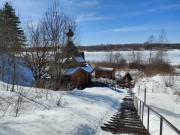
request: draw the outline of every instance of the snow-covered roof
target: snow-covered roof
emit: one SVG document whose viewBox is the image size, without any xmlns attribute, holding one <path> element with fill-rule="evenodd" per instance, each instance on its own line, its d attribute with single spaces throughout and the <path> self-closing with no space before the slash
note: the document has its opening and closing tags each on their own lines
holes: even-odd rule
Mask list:
<svg viewBox="0 0 180 135">
<path fill-rule="evenodd" d="M 85 62 L 85 59 L 81 56 L 73 56 L 73 58 L 74 58 L 76 62 Z"/>
<path fill-rule="evenodd" d="M 113 68 L 102 67 L 99 67 L 95 69 L 98 70 L 104 70 L 113 71 L 115 69 Z"/>
<path fill-rule="evenodd" d="M 71 75 L 77 71 L 80 67 L 76 67 L 74 68 L 66 69 L 65 74 L 66 75 Z"/>
<path fill-rule="evenodd" d="M 92 66 L 88 64 L 82 67 L 81 68 L 87 72 L 90 73 L 91 73 L 95 70 L 91 67 Z"/>
<path fill-rule="evenodd" d="M 80 69 L 81 69 L 88 73 L 92 73 L 94 70 L 88 63 L 87 65 L 80 67 L 79 66 L 74 68 L 67 69 L 65 73 L 65 75 L 72 75 L 73 74 Z"/>
<path fill-rule="evenodd" d="M 85 63 L 86 62 L 84 58 L 83 57 L 79 55 L 80 56 L 73 56 L 67 57 L 63 59 L 63 63 L 66 63 L 67 60 L 73 60 L 79 63 Z"/>
</svg>

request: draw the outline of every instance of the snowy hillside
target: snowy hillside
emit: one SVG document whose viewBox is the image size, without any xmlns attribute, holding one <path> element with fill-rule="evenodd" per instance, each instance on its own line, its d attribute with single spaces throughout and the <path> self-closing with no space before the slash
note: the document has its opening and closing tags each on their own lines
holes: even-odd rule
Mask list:
<svg viewBox="0 0 180 135">
<path fill-rule="evenodd" d="M 18 59 L 17 58 L 16 65 L 16 84 L 24 86 L 32 86 L 34 80 L 33 77 L 31 70 L 27 67 L 23 61 L 24 60 Z M 0 58 L 0 80 L 4 82 L 12 84 L 13 76 L 13 67 L 12 58 L 8 57 L 10 56 L 5 55 L 1 55 Z"/>
<path fill-rule="evenodd" d="M 23 96 L 18 115 L 19 116 L 14 118 L 17 105 L 18 94 L 10 91 L 5 91 L 5 84 L 1 82 L 0 85 L 0 104 L 1 102 L 0 111 L 1 118 L 0 125 L 0 135 L 37 135 L 41 134 L 46 135 L 55 135 L 59 134 L 66 135 L 90 135 L 94 134 L 99 135 L 107 135 L 111 133 L 102 131 L 100 127 L 101 126 L 110 119 L 120 106 L 123 97 L 129 95 L 125 89 L 113 89 L 109 87 L 95 87 L 87 88 L 83 90 L 75 90 L 66 92 L 60 91 L 51 91 L 43 89 L 39 89 L 24 87 L 19 87 L 20 92 Z M 137 96 L 139 86 L 141 87 L 140 98 L 144 99 L 143 98 L 143 91 L 146 86 L 147 90 L 147 103 L 165 117 L 178 128 L 180 129 L 180 116 L 179 118 L 180 111 L 180 103 L 179 99 L 176 99 L 176 95 L 173 95 L 172 89 L 165 87 L 160 79 L 160 75 L 152 78 L 146 78 L 138 81 L 134 90 Z M 159 122 L 157 117 L 151 115 L 151 119 L 150 130 L 152 135 L 159 134 Z M 177 135 L 170 129 L 164 129 L 167 134 L 162 135 L 168 135 L 169 132 L 172 135 Z"/>
<path fill-rule="evenodd" d="M 41 134 L 46 135 L 55 135 L 59 134 L 66 135 L 80 135 L 103 134 L 101 135 L 110 134 L 101 130 L 100 126 L 109 119 L 117 110 L 120 106 L 120 102 L 122 101 L 122 98 L 129 94 L 124 90 L 114 91 L 113 89 L 106 87 L 99 87 L 87 88 L 83 91 L 79 90 L 75 90 L 68 92 L 56 91 L 49 91 L 41 89 L 37 89 L 33 88 L 32 89 L 23 87 L 23 92 L 22 92 L 25 96 L 22 101 L 20 109 L 19 117 L 11 117 L 15 115 L 15 111 L 18 95 L 15 93 L 3 90 L 2 82 L 1 84 L 0 99 L 1 107 L 0 105 L 1 116 L 5 113 L 5 117 L 1 117 L 0 118 L 0 135 L 37 135 Z M 3 99 L 9 99 L 8 102 L 3 101 Z M 2 111 L 7 107 L 6 112 Z M 58 105 L 58 100 L 60 101 Z"/>
<path fill-rule="evenodd" d="M 146 103 L 156 111 L 159 113 L 169 121 L 177 128 L 180 130 L 180 95 L 176 93 L 179 92 L 180 94 L 180 77 L 178 76 L 175 77 L 175 82 L 173 86 L 171 87 L 166 87 L 164 81 L 164 77 L 158 75 L 151 78 L 145 78 L 138 80 L 134 89 L 134 91 L 139 98 L 143 101 L 144 101 L 144 93 L 145 87 L 147 91 L 146 98 Z M 150 119 L 151 117 L 151 123 L 150 128 L 151 133 L 159 135 L 159 119 L 155 114 L 151 112 Z M 173 132 L 173 130 L 165 124 L 164 123 L 165 126 L 163 135 L 168 135 L 172 134 L 176 135 L 178 133 Z M 147 109 L 145 112 L 145 118 L 144 123 L 146 126 L 147 120 Z"/>
</svg>

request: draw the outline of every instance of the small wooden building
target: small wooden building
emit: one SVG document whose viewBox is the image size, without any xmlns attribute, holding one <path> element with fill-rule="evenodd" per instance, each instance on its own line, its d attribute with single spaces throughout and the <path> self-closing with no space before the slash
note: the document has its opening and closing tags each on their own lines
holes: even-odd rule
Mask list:
<svg viewBox="0 0 180 135">
<path fill-rule="evenodd" d="M 98 78 L 100 77 L 105 78 L 115 79 L 115 68 L 111 68 L 101 67 L 97 67 L 99 68 L 95 68 L 95 77 Z"/>
<path fill-rule="evenodd" d="M 66 71 L 66 78 L 68 78 L 68 80 L 67 81 L 72 85 L 70 86 L 76 87 L 81 89 L 86 87 L 91 81 L 91 74 L 94 70 L 93 69 L 90 65 L 87 64 L 87 65 L 79 67 L 71 68 Z"/>
</svg>

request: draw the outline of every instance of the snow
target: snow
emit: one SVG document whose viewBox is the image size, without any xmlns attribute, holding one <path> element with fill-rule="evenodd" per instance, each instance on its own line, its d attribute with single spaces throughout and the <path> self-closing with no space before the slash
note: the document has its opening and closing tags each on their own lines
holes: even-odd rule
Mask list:
<svg viewBox="0 0 180 135">
<path fill-rule="evenodd" d="M 80 67 L 76 67 L 74 68 L 66 69 L 65 74 L 67 75 L 71 75 L 75 73 L 76 71 L 80 69 Z"/>
<path fill-rule="evenodd" d="M 94 70 L 91 65 L 87 64 L 85 66 L 81 67 L 82 69 L 89 73 L 92 73 Z"/>
<path fill-rule="evenodd" d="M 32 86 L 32 85 L 34 81 L 32 73 L 30 69 L 25 65 L 23 60 L 21 59 L 17 59 L 16 62 L 16 84 L 26 86 Z M 0 69 L 1 67 L 0 76 L 0 80 L 5 82 L 8 83 L 12 83 L 13 79 L 12 80 L 13 76 L 13 67 L 12 58 L 6 55 L 1 55 L 0 58 Z"/>
<path fill-rule="evenodd" d="M 6 91 L 4 83 L 0 81 L 0 104 L 1 102 L 0 111 L 1 118 L 0 125 L 0 135 L 8 134 L 9 135 L 30 135 L 28 134 L 37 135 L 41 134 L 46 135 L 52 134 L 51 135 L 61 134 L 66 135 L 89 135 L 93 134 L 100 135 L 109 135 L 109 132 L 105 132 L 99 127 L 101 126 L 108 121 L 109 121 L 113 114 L 117 112 L 123 97 L 129 95 L 128 90 L 119 88 L 115 89 L 111 87 L 99 86 L 101 87 L 93 87 L 87 88 L 83 90 L 79 90 L 75 89 L 71 91 L 51 91 L 44 89 L 40 89 L 25 87 L 18 87 L 23 91 L 22 94 L 26 96 L 23 99 L 18 117 L 14 117 L 18 94 L 15 92 Z M 140 79 L 133 90 L 139 98 L 143 100 L 144 88 L 148 89 L 147 90 L 147 104 L 155 110 L 161 114 L 168 120 L 180 130 L 180 101 L 176 101 L 175 95 L 173 95 L 173 89 L 165 87 L 162 80 L 161 76 L 158 75 L 153 77 Z M 153 135 L 159 134 L 159 118 L 154 114 L 150 111 L 150 133 Z M 164 123 L 163 124 L 163 135 L 178 135 Z M 144 121 L 145 127 L 147 124 L 147 109 L 145 109 Z M 9 103 L 9 106 L 6 112 L 4 118 L 3 115 L 4 111 L 3 110 Z M 2 102 L 2 99 L 7 99 L 11 103 Z M 138 89 L 140 85 L 140 95 L 138 95 Z M 58 100 L 61 102 L 57 107 Z M 179 83 L 175 84 L 179 87 Z"/>
<path fill-rule="evenodd" d="M 86 66 L 72 68 L 68 69 L 67 69 L 65 74 L 67 75 L 71 75 L 75 73 L 77 70 L 82 69 L 87 72 L 90 73 L 94 72 L 93 71 L 93 68 L 88 64 L 84 65 Z"/>
<path fill-rule="evenodd" d="M 30 99 L 33 99 L 40 104 L 35 104 L 35 103 L 25 98 L 23 100 L 20 111 L 20 115 L 18 117 L 14 117 L 13 109 L 15 106 L 17 95 L 13 92 L 6 91 L 1 89 L 0 93 L 1 97 L 5 98 L 9 97 L 13 97 L 14 104 L 12 103 L 6 113 L 5 117 L 1 117 L 0 126 L 0 134 L 17 135 L 30 135 L 28 134 L 37 135 L 41 134 L 46 135 L 52 134 L 51 135 L 63 134 L 68 135 L 70 134 L 73 135 L 81 135 L 92 134 L 105 135 L 110 133 L 102 131 L 100 127 L 105 122 L 110 119 L 111 116 L 116 112 L 119 107 L 123 97 L 129 94 L 124 90 L 114 91 L 113 89 L 106 87 L 99 87 L 87 88 L 82 91 L 78 90 L 74 90 L 69 92 L 56 91 L 49 91 L 48 97 L 47 101 L 46 98 L 47 90 L 41 89 L 37 89 L 33 88 L 31 89 L 23 87 L 23 91 L 29 92 L 25 95 Z M 57 106 L 57 102 L 60 96 L 61 98 L 61 103 L 60 107 Z M 3 105 L 1 105 L 0 109 L 2 112 Z M 50 109 L 45 108 L 45 106 Z M 42 104 L 43 106 L 39 105 Z"/>
<path fill-rule="evenodd" d="M 73 58 L 74 58 L 76 62 L 85 62 L 84 58 L 81 56 L 73 56 Z"/>
<path fill-rule="evenodd" d="M 84 55 L 85 54 L 86 61 L 97 61 L 95 62 L 103 61 L 107 60 L 107 54 L 111 52 L 89 52 L 85 51 Z M 180 55 L 180 50 L 170 50 L 166 51 L 167 55 L 167 59 L 170 63 L 172 65 L 176 65 L 180 64 L 180 60 L 179 53 Z M 133 52 L 131 51 L 113 51 L 114 55 L 116 53 L 120 53 L 123 57 L 124 58 L 128 61 L 129 61 L 129 54 Z M 142 54 L 143 61 L 147 61 L 147 60 L 149 56 L 149 51 L 146 51 L 144 50 L 139 52 L 143 53 Z M 154 54 L 155 52 L 156 51 L 151 52 Z"/>
<path fill-rule="evenodd" d="M 116 74 L 115 75 L 117 79 L 119 79 L 125 76 L 126 74 L 126 72 L 124 71 L 116 71 Z"/>
<path fill-rule="evenodd" d="M 176 73 L 180 73 L 180 69 L 179 68 L 175 68 L 174 70 Z"/>
<path fill-rule="evenodd" d="M 115 68 L 111 68 L 101 67 L 96 68 L 98 69 L 102 70 L 100 69 L 104 70 L 113 71 L 114 69 Z"/>
<path fill-rule="evenodd" d="M 50 135 L 48 134 L 55 135 L 59 134 L 68 135 L 90 135 L 94 134 L 99 135 L 110 135 L 110 133 L 102 131 L 100 127 L 110 119 L 114 113 L 116 113 L 124 96 L 129 95 L 126 89 L 114 89 L 110 87 L 100 86 L 89 87 L 81 91 L 76 89 L 69 91 L 53 91 L 45 89 L 38 89 L 36 88 L 19 86 L 15 92 L 6 91 L 7 87 L 10 89 L 11 85 L 0 81 L 0 135 Z M 147 104 L 163 116 L 180 130 L 180 96 L 176 95 L 174 91 L 180 91 L 180 76 L 175 76 L 175 84 L 171 87 L 165 86 L 163 78 L 169 76 L 165 76 L 155 75 L 157 76 L 142 78 L 136 81 L 135 89 L 134 87 L 132 92 L 142 100 L 144 100 L 144 90 L 146 87 L 147 93 Z M 159 135 L 159 118 L 150 111 L 150 131 L 151 135 Z M 85 56 L 87 60 L 96 61 L 106 60 L 106 52 L 85 52 Z M 174 50 L 172 51 L 168 51 L 168 58 L 173 66 L 180 63 L 179 50 Z M 24 95 L 18 116 L 19 117 L 14 117 L 17 106 L 17 100 L 19 96 L 16 92 L 20 92 Z M 163 123 L 163 135 L 178 135 L 165 123 Z M 30 71 L 23 65 L 20 71 L 29 79 L 32 79 Z M 127 71 L 119 71 L 115 73 L 117 77 L 121 77 L 125 75 Z M 88 72 L 92 72 L 93 70 L 90 65 L 88 65 L 82 68 Z M 145 127 L 147 124 L 147 110 L 145 107 L 144 123 Z M 139 71 L 135 69 L 127 72 L 134 75 L 138 75 Z M 128 52 L 122 51 L 123 55 L 128 59 Z M 7 77 L 13 73 L 6 73 Z M 144 54 L 148 54 L 148 51 L 143 51 Z M 138 94 L 138 90 L 140 87 L 140 94 Z M 21 65 L 24 63 L 20 60 Z M 179 72 L 178 68 L 174 69 Z M 75 68 L 71 73 L 75 71 Z M 23 80 L 19 81 L 23 83 Z"/>
<path fill-rule="evenodd" d="M 155 76 L 150 78 L 145 78 L 138 80 L 134 89 L 134 91 L 139 98 L 143 101 L 144 101 L 144 93 L 145 87 L 147 91 L 146 94 L 146 103 L 156 111 L 159 113 L 169 121 L 177 128 L 180 130 L 180 98 L 178 95 L 174 95 L 174 91 L 179 91 L 180 85 L 180 77 L 177 77 L 175 81 L 177 81 L 176 82 L 173 87 L 166 87 L 163 81 L 163 78 L 165 77 L 158 75 Z M 150 124 L 151 122 L 150 128 L 151 134 L 155 135 L 157 134 L 158 135 L 159 133 L 159 119 L 156 115 L 151 112 L 150 119 Z M 177 135 L 177 133 L 173 132 L 173 130 L 164 123 L 163 122 L 164 127 L 163 131 L 163 135 Z M 147 125 L 147 108 L 145 112 L 145 117 L 144 124 Z M 140 87 L 140 94 L 138 94 L 138 90 Z"/>
</svg>

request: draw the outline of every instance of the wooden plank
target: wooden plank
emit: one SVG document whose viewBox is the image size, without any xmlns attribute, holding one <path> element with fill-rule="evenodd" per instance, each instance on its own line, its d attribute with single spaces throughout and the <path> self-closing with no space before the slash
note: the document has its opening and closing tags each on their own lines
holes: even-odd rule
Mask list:
<svg viewBox="0 0 180 135">
<path fill-rule="evenodd" d="M 134 105 L 133 100 L 132 98 L 124 98 L 124 100 L 121 105 L 121 108 L 119 108 L 118 112 L 111 117 L 111 121 L 107 121 L 107 125 L 106 123 L 104 123 L 104 127 L 100 127 L 102 128 L 102 130 L 110 132 L 114 134 L 119 133 L 131 133 L 145 135 L 149 135 L 149 133 L 146 129 L 141 120 L 139 114 L 138 116 L 137 111 Z"/>
<path fill-rule="evenodd" d="M 141 129 L 145 129 L 145 128 L 142 123 L 140 124 L 124 123 L 113 124 L 115 123 L 111 124 L 103 124 L 107 127 L 110 127 L 108 126 L 112 127 L 116 127 L 116 128 L 120 127 L 133 128 Z"/>
<path fill-rule="evenodd" d="M 143 135 L 149 135 L 148 131 L 146 130 L 140 130 L 142 129 L 139 130 L 135 128 L 129 128 L 131 129 L 127 128 L 120 128 L 106 127 L 101 127 L 102 130 L 110 132 L 114 134 L 123 133 L 135 133 Z"/>
<path fill-rule="evenodd" d="M 125 121 L 114 122 L 110 122 L 108 121 L 107 123 L 111 124 L 115 123 L 113 124 L 125 123 L 138 124 L 142 124 L 142 122 L 140 121 L 133 122 L 131 121 L 127 121 L 123 122 Z"/>
</svg>

